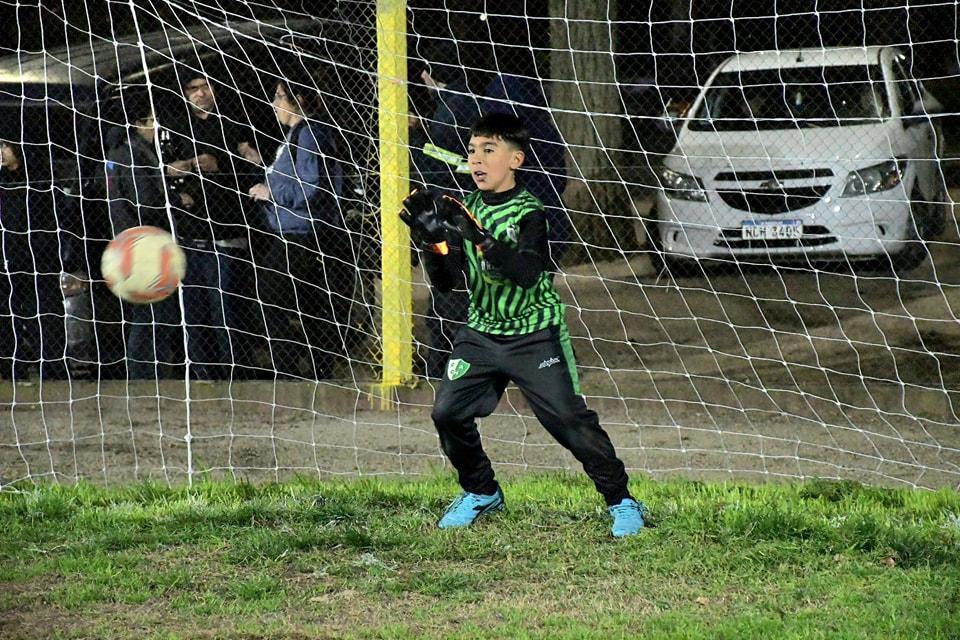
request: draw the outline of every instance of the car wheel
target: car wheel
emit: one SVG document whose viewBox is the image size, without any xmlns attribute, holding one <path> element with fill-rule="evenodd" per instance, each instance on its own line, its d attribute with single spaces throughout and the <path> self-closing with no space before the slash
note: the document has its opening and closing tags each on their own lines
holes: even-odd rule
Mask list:
<svg viewBox="0 0 960 640">
<path fill-rule="evenodd" d="M 648 256 L 654 275 L 659 276 L 664 273 L 668 273 L 674 277 L 700 276 L 704 274 L 703 268 L 698 260 L 691 258 L 680 258 L 669 255 L 663 249 L 660 231 L 660 223 L 655 205 L 643 221 L 646 239 L 643 249 L 648 252 Z"/>
<path fill-rule="evenodd" d="M 664 256 L 665 269 L 675 277 L 702 277 L 706 275 L 704 267 L 701 262 L 695 259 L 668 257 Z"/>
<path fill-rule="evenodd" d="M 924 262 L 927 257 L 927 252 L 924 246 L 918 241 L 913 241 L 899 253 L 894 255 L 890 256 L 893 271 L 898 274 L 906 273 L 918 267 Z"/>
<path fill-rule="evenodd" d="M 952 207 L 945 183 L 940 179 L 937 192 L 932 202 L 926 204 L 930 209 L 930 218 L 929 235 L 927 239 L 932 239 L 938 237 L 944 233 L 948 218 L 948 214 L 952 213 Z"/>
<path fill-rule="evenodd" d="M 899 274 L 913 270 L 925 261 L 928 254 L 927 246 L 924 240 L 932 235 L 935 227 L 934 220 L 938 213 L 939 208 L 934 204 L 924 201 L 922 195 L 916 187 L 911 193 L 910 210 L 910 217 L 908 221 L 908 227 L 903 249 L 897 253 L 889 256 L 891 266 L 894 272 Z"/>
<path fill-rule="evenodd" d="M 941 184 L 936 195 L 931 199 L 926 198 L 915 186 L 911 196 L 910 207 L 916 231 L 921 239 L 928 240 L 935 238 L 944 232 L 946 224 L 946 212 L 949 200 L 945 187 Z"/>
</svg>

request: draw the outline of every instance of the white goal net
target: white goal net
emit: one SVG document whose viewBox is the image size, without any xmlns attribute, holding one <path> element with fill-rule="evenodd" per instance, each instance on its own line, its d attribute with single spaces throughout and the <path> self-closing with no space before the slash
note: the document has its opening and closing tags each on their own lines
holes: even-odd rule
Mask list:
<svg viewBox="0 0 960 640">
<path fill-rule="evenodd" d="M 17 36 L 0 43 L 0 240 L 0 490 L 33 481 L 192 481 L 211 475 L 267 480 L 306 475 L 423 474 L 445 466 L 429 413 L 452 339 L 465 315 L 463 294 L 435 295 L 396 221 L 399 191 L 421 185 L 459 196 L 474 188 L 464 161 L 469 128 L 480 114 L 500 110 L 521 116 L 532 137 L 520 181 L 546 205 L 558 289 L 564 300 L 584 393 L 631 473 L 756 480 L 820 477 L 933 488 L 960 485 L 960 266 L 955 202 L 960 194 L 960 66 L 956 1 L 761 2 L 528 0 L 522 4 L 473 0 L 342 0 L 328 3 L 165 0 L 39 2 L 0 2 L 3 19 Z M 121 230 L 141 223 L 171 229 L 187 255 L 187 276 L 176 295 L 153 305 L 128 305 L 109 293 L 99 271 L 103 247 Z M 547 435 L 515 388 L 509 388 L 495 413 L 479 423 L 491 461 L 504 473 L 578 468 L 576 461 Z"/>
</svg>

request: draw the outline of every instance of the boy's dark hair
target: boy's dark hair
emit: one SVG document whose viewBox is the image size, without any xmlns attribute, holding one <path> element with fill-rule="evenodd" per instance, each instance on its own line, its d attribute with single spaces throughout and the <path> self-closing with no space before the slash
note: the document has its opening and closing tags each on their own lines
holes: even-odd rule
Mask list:
<svg viewBox="0 0 960 640">
<path fill-rule="evenodd" d="M 529 132 L 521 119 L 512 114 L 499 112 L 483 115 L 471 128 L 470 135 L 499 138 L 515 146 L 522 151 L 526 152 L 529 144 L 530 136 Z"/>
<path fill-rule="evenodd" d="M 153 106 L 148 95 L 138 92 L 133 92 L 123 95 L 121 103 L 125 121 L 130 124 L 136 124 L 150 116 L 153 112 Z"/>
</svg>

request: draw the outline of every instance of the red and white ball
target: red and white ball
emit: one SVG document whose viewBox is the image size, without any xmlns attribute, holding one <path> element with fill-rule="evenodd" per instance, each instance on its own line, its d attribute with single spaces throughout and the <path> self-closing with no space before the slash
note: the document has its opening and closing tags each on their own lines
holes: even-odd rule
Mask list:
<svg viewBox="0 0 960 640">
<path fill-rule="evenodd" d="M 128 229 L 117 235 L 104 250 L 101 261 L 101 272 L 110 290 L 121 299 L 138 304 L 154 303 L 164 299 L 174 293 L 185 275 L 186 261 L 184 253 L 170 233 L 162 229 L 151 226 L 140 226 Z"/>
</svg>

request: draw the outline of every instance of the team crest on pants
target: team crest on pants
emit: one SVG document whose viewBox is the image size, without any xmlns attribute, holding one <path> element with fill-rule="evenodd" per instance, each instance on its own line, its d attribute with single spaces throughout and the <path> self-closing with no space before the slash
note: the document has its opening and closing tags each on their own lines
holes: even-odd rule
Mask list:
<svg viewBox="0 0 960 640">
<path fill-rule="evenodd" d="M 456 380 L 466 374 L 470 367 L 470 363 L 460 359 L 451 359 L 447 365 L 447 377 L 451 380 Z"/>
</svg>

